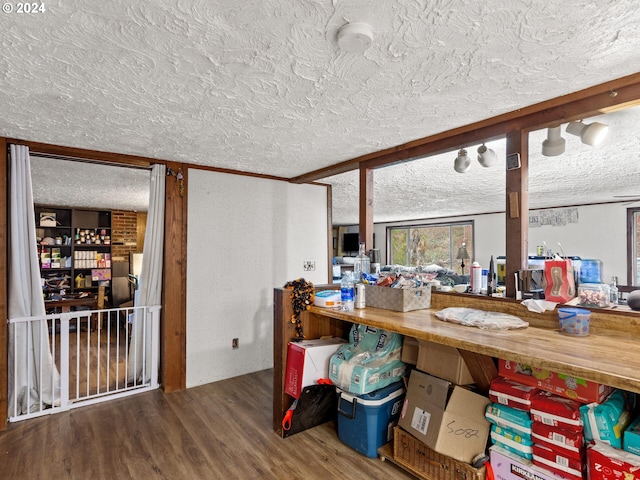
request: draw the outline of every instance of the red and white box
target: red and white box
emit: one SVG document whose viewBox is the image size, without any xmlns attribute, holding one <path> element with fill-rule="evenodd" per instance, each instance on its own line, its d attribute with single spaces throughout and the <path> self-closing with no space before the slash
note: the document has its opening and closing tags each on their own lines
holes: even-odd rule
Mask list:
<svg viewBox="0 0 640 480">
<path fill-rule="evenodd" d="M 527 385 L 531 385 L 543 390 L 583 403 L 590 403 L 594 402 L 601 403 L 606 399 L 613 390 L 613 387 L 586 380 L 561 373 L 529 366 L 515 362 L 500 359 L 498 365 L 499 375 L 519 382 Z"/>
<path fill-rule="evenodd" d="M 529 411 L 531 406 L 531 398 L 540 391 L 537 387 L 523 384 L 519 382 L 499 376 L 491 382 L 489 392 L 489 398 L 494 402 L 514 408 L 522 410 Z"/>
<path fill-rule="evenodd" d="M 555 427 L 575 431 L 583 431 L 583 425 L 579 409 L 581 404 L 575 401 L 549 393 L 542 390 L 532 397 L 530 414 L 534 422 L 538 422 Z"/>
<path fill-rule="evenodd" d="M 547 469 L 557 474 L 570 480 L 584 480 L 586 477 L 586 465 L 582 460 L 578 460 L 574 458 L 562 456 L 558 451 L 539 444 L 533 444 L 533 461 L 534 465 Z"/>
<path fill-rule="evenodd" d="M 567 430 L 538 422 L 533 422 L 532 427 L 532 440 L 536 443 L 557 450 L 561 455 L 574 458 L 578 460 L 584 459 L 586 449 L 584 443 L 584 439 L 583 432 Z"/>
<path fill-rule="evenodd" d="M 285 378 L 285 393 L 297 399 L 298 399 L 304 387 L 311 385 L 317 384 L 319 379 L 329 378 L 329 364 L 331 356 L 336 352 L 338 348 L 346 342 L 344 339 L 332 337 L 334 338 L 311 340 L 304 340 L 300 342 L 289 342 L 288 347 Z"/>
<path fill-rule="evenodd" d="M 603 443 L 597 442 L 587 447 L 587 454 L 588 476 L 589 480 L 640 480 L 640 456 L 621 450 L 615 448 Z"/>
</svg>

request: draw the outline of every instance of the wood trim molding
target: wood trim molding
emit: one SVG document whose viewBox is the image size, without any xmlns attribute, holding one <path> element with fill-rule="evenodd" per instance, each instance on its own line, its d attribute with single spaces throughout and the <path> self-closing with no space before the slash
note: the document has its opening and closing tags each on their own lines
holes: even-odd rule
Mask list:
<svg viewBox="0 0 640 480">
<path fill-rule="evenodd" d="M 174 181 L 173 177 L 167 177 L 165 192 L 165 229 L 164 252 L 163 294 L 163 306 L 161 320 L 161 362 L 160 369 L 163 389 L 167 392 L 186 389 L 186 296 L 187 208 L 188 184 L 188 170 L 186 164 L 168 162 L 167 167 L 177 172 L 182 168 L 184 185 L 184 196 L 180 196 L 180 181 Z"/>
<path fill-rule="evenodd" d="M 348 160 L 295 177 L 290 180 L 295 183 L 305 183 L 318 180 L 357 169 L 362 164 L 368 168 L 379 168 L 427 156 L 461 148 L 469 144 L 503 137 L 509 132 L 521 130 L 530 131 L 585 118 L 623 108 L 640 103 L 640 72 L 631 75 L 500 115 L 474 123 Z"/>
</svg>

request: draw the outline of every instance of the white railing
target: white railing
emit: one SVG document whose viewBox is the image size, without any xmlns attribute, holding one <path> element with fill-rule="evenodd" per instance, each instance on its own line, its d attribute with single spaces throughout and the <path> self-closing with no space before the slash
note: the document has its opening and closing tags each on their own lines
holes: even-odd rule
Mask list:
<svg viewBox="0 0 640 480">
<path fill-rule="evenodd" d="M 10 356 L 9 360 L 11 391 L 9 421 L 13 422 L 61 411 L 153 389 L 158 388 L 160 306 L 153 306 L 67 312 L 36 317 L 16 318 L 9 319 Z M 48 385 L 53 385 L 45 395 L 38 392 Z M 52 359 L 56 368 L 49 368 Z"/>
</svg>

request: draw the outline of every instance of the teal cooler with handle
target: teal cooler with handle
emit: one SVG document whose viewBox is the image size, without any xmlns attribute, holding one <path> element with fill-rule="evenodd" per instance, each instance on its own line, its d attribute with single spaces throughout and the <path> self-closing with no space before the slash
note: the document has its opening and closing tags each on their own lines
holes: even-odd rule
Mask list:
<svg viewBox="0 0 640 480">
<path fill-rule="evenodd" d="M 338 398 L 338 420 L 337 424 L 338 436 L 341 441 L 355 450 L 371 458 L 378 457 L 377 449 L 393 439 L 393 428 L 397 423 L 404 400 L 405 390 L 403 382 L 395 382 L 395 383 L 369 393 L 358 395 L 352 394 L 338 388 L 337 392 Z"/>
</svg>

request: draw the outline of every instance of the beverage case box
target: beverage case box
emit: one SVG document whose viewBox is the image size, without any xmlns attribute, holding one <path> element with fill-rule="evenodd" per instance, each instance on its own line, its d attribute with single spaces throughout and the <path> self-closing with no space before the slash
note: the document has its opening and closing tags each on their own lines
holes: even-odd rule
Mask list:
<svg viewBox="0 0 640 480">
<path fill-rule="evenodd" d="M 326 339 L 305 340 L 301 342 L 289 342 L 288 346 L 285 376 L 285 393 L 297 399 L 298 399 L 304 387 L 310 385 L 317 384 L 319 379 L 329 377 L 329 362 L 331 357 L 342 344 L 347 342 L 343 339 L 334 337 Z"/>
<path fill-rule="evenodd" d="M 519 382 L 528 385 L 534 386 L 540 389 L 583 403 L 590 403 L 594 402 L 601 403 L 606 399 L 613 390 L 612 387 L 560 373 L 528 366 L 523 364 L 502 359 L 500 359 L 498 367 L 499 369 L 499 375 Z"/>
<path fill-rule="evenodd" d="M 489 399 L 456 385 L 449 396 L 452 384 L 442 379 L 414 370 L 411 374 L 403 408 L 400 415 L 399 426 L 437 452 L 468 464 L 479 453 L 484 452 L 489 434 L 490 426 L 484 415 Z"/>
</svg>

